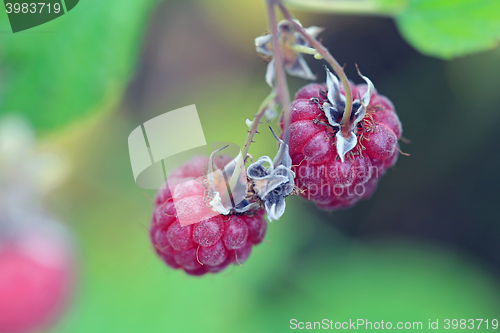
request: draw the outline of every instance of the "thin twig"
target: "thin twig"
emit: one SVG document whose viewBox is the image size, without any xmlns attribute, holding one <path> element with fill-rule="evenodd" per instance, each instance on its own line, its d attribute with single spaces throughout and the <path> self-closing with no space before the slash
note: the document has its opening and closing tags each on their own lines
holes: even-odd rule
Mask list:
<svg viewBox="0 0 500 333">
<path fill-rule="evenodd" d="M 260 123 L 264 115 L 266 110 L 270 105 L 275 98 L 276 94 L 273 90 L 264 100 L 260 106 L 259 109 L 252 122 L 242 151 L 241 156 L 237 161 L 235 169 L 231 177 L 229 184 L 229 189 L 234 189 L 239 179 L 242 168 L 246 160 L 250 146 L 257 131 Z"/>
<path fill-rule="evenodd" d="M 296 22 L 291 14 L 282 3 L 282 0 L 274 0 L 278 5 L 285 18 L 293 25 L 295 30 L 301 34 L 309 43 L 311 47 L 315 48 L 318 52 L 332 67 L 334 71 L 340 79 L 344 87 L 346 99 L 346 105 L 341 124 L 344 128 L 349 121 L 352 108 L 352 93 L 350 85 L 347 77 L 342 67 L 322 44 L 314 38 L 309 35 L 302 27 L 301 25 Z"/>
<path fill-rule="evenodd" d="M 264 115 L 266 110 L 269 106 L 274 98 L 276 97 L 276 93 L 273 91 L 266 97 L 260 106 L 258 111 L 253 120 L 249 130 L 247 138 L 242 151 L 242 156 L 245 161 L 248 154 L 249 148 L 257 131 L 262 118 Z"/>
<path fill-rule="evenodd" d="M 283 137 L 284 144 L 288 144 L 290 133 L 290 122 L 291 124 L 289 109 L 289 93 L 281 50 L 279 41 L 277 20 L 274 5 L 280 1 L 278 0 L 267 0 L 268 15 L 269 19 L 269 24 L 271 28 L 273 50 L 273 54 L 276 68 L 276 74 L 277 86 L 276 90 L 277 96 L 282 108 L 284 132 Z M 277 156 L 275 160 L 280 160 L 282 156 Z"/>
</svg>

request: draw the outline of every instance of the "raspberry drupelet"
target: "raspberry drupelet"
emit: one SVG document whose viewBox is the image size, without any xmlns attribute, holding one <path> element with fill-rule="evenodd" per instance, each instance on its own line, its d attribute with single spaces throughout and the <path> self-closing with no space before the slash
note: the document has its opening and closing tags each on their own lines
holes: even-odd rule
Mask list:
<svg viewBox="0 0 500 333">
<path fill-rule="evenodd" d="M 300 190 L 301 196 L 316 203 L 318 207 L 327 210 L 332 210 L 351 207 L 359 201 L 370 197 L 376 189 L 378 181 L 385 173 L 387 169 L 396 163 L 399 151 L 398 141 L 402 133 L 402 127 L 391 101 L 384 96 L 378 94 L 370 80 L 363 76 L 367 84 L 354 85 L 350 82 L 353 98 L 353 109 L 346 127 L 351 132 L 343 133 L 344 126 L 341 122 L 345 105 L 345 91 L 334 76 L 327 69 L 327 84 L 308 84 L 299 90 L 289 108 L 291 119 L 289 147 L 296 177 L 295 181 Z M 283 131 L 283 121 L 281 125 Z"/>
<path fill-rule="evenodd" d="M 183 269 L 187 274 L 196 276 L 220 272 L 232 264 L 240 264 L 246 261 L 250 254 L 253 246 L 261 243 L 265 235 L 267 226 L 263 216 L 264 212 L 261 208 L 241 213 L 230 212 L 227 216 L 214 212 L 208 204 L 206 194 L 206 168 L 209 161 L 208 157 L 196 156 L 174 171 L 169 176 L 169 184 L 176 183 L 169 188 L 166 184 L 158 193 L 150 229 L 150 237 L 156 252 L 167 265 L 175 269 Z M 215 163 L 220 169 L 232 159 L 222 156 Z"/>
</svg>

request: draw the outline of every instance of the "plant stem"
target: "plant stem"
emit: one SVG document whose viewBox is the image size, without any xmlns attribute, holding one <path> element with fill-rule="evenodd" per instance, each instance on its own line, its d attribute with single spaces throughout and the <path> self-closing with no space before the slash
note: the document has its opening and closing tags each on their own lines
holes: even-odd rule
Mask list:
<svg viewBox="0 0 500 333">
<path fill-rule="evenodd" d="M 307 54 L 311 55 L 315 55 L 319 53 L 313 48 L 301 45 L 298 45 L 296 44 L 291 46 L 292 49 L 298 52 Z"/>
<path fill-rule="evenodd" d="M 278 28 L 275 10 L 275 3 L 279 3 L 279 0 L 267 0 L 267 4 L 269 23 L 271 30 L 272 37 L 273 53 L 276 70 L 276 75 L 277 85 L 276 89 L 277 97 L 281 105 L 284 124 L 284 133 L 283 138 L 284 144 L 288 144 L 290 133 L 290 126 L 289 101 L 289 93 L 288 88 L 282 55 L 282 51 L 280 46 L 278 32 Z M 276 160 L 280 160 L 279 156 Z"/>
<path fill-rule="evenodd" d="M 273 90 L 264 100 L 260 105 L 259 110 L 255 116 L 251 126 L 244 146 L 242 152 L 242 156 L 245 160 L 248 153 L 250 145 L 253 141 L 253 136 L 257 133 L 258 127 L 262 118 L 264 115 L 266 110 L 273 99 L 275 98 L 276 94 Z"/>
<path fill-rule="evenodd" d="M 347 77 L 343 69 L 336 60 L 322 44 L 314 38 L 309 35 L 301 26 L 301 25 L 296 22 L 291 14 L 282 3 L 282 0 L 275 0 L 278 4 L 283 15 L 294 27 L 294 29 L 302 35 L 309 43 L 313 48 L 317 50 L 320 55 L 331 65 L 334 71 L 340 79 L 343 85 L 345 91 L 346 101 L 345 111 L 341 123 L 344 128 L 348 122 L 349 121 L 352 109 L 352 93 L 350 85 Z"/>
<path fill-rule="evenodd" d="M 254 117 L 247 136 L 243 149 L 241 153 L 241 159 L 238 159 L 233 175 L 231 175 L 231 179 L 229 185 L 229 189 L 234 189 L 238 181 L 242 166 L 244 165 L 250 146 L 257 131 L 262 118 L 264 115 L 266 110 L 276 96 L 274 89 L 264 100 L 261 104 L 257 113 Z"/>
</svg>

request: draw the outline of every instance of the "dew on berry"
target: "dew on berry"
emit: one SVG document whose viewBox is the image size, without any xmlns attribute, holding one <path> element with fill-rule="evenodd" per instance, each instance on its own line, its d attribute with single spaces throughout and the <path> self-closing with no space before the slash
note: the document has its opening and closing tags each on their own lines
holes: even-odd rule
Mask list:
<svg viewBox="0 0 500 333">
<path fill-rule="evenodd" d="M 202 221 L 198 223 L 193 226 L 193 240 L 201 246 L 207 247 L 215 244 L 221 238 L 224 233 L 225 221 L 221 215 L 217 215 L 209 219 Z"/>
<path fill-rule="evenodd" d="M 369 135 L 367 135 L 367 141 L 365 141 L 364 145 L 366 149 L 365 153 L 372 158 L 380 159 L 385 160 L 391 157 L 395 153 L 397 144 L 397 138 L 393 131 L 383 124 L 381 123 L 375 127 L 375 131 Z"/>
<path fill-rule="evenodd" d="M 234 217 L 228 224 L 224 233 L 222 240 L 227 249 L 237 249 L 244 245 L 247 239 L 248 235 L 248 228 L 243 219 L 241 219 L 238 217 Z"/>
<path fill-rule="evenodd" d="M 199 250 L 198 257 L 201 263 L 205 264 L 209 266 L 216 266 L 222 264 L 225 260 L 227 256 L 228 250 L 220 239 L 217 243 L 209 247 L 200 247 Z"/>
<path fill-rule="evenodd" d="M 185 251 L 195 247 L 196 245 L 192 238 L 192 225 L 182 227 L 178 221 L 175 221 L 168 229 L 167 233 L 167 237 L 169 242 L 173 248 L 177 251 Z"/>
</svg>

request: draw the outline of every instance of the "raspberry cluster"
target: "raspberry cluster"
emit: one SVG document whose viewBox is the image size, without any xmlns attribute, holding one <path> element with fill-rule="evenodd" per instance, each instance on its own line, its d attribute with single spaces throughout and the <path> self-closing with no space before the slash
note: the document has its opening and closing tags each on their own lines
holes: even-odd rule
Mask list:
<svg viewBox="0 0 500 333">
<path fill-rule="evenodd" d="M 328 210 L 353 207 L 359 200 L 369 198 L 376 189 L 378 181 L 385 173 L 387 169 L 396 163 L 399 150 L 398 141 L 402 133 L 402 127 L 394 108 L 390 100 L 374 91 L 364 117 L 357 125 L 357 145 L 345 155 L 345 160 L 342 162 L 337 152 L 335 144 L 337 129 L 330 125 L 322 106 L 327 99 L 328 89 L 326 84 L 319 84 L 313 83 L 305 86 L 299 90 L 289 108 L 291 117 L 289 148 L 294 167 L 296 185 L 300 188 L 302 197 L 315 202 L 318 207 Z M 355 85 L 351 83 L 353 99 L 364 95 L 368 88 L 367 84 Z M 345 90 L 340 85 L 340 93 L 345 97 Z"/>
<path fill-rule="evenodd" d="M 206 168 L 209 158 L 202 156 L 196 156 L 174 171 L 169 176 L 169 183 L 176 182 L 172 187 L 165 186 L 159 190 L 156 200 L 150 230 L 151 240 L 158 255 L 167 265 L 175 269 L 182 269 L 188 274 L 198 276 L 222 271 L 231 264 L 240 264 L 246 261 L 250 254 L 253 246 L 262 242 L 266 232 L 267 224 L 263 217 L 263 210 L 249 212 L 245 214 L 231 214 L 227 215 L 215 214 L 206 203 L 206 188 L 204 184 Z M 230 159 L 224 158 L 215 161 L 219 168 L 223 167 Z M 181 226 L 179 219 L 193 224 Z"/>
</svg>

